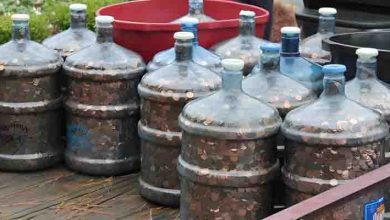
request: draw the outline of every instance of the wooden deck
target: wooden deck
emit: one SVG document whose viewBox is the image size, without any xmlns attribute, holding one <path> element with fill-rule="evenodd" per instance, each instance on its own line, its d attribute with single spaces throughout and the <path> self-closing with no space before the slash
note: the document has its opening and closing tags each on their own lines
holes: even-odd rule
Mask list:
<svg viewBox="0 0 390 220">
<path fill-rule="evenodd" d="M 111 178 L 103 178 L 86 176 L 74 173 L 62 167 L 46 171 L 30 173 L 10 173 L 0 172 L 0 219 L 32 219 L 36 220 L 40 219 L 44 220 L 53 219 L 91 219 L 95 220 L 106 219 L 159 220 L 169 220 L 179 219 L 179 214 L 178 210 L 159 206 L 150 203 L 144 200 L 138 193 L 138 174 L 134 174 Z"/>
</svg>

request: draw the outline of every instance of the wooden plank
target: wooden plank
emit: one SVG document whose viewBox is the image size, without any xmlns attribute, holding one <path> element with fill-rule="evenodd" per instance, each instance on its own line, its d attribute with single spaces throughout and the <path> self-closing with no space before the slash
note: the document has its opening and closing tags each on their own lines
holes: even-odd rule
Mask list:
<svg viewBox="0 0 390 220">
<path fill-rule="evenodd" d="M 7 208 L 5 209 L 0 217 L 11 218 L 11 219 L 24 217 L 30 214 L 56 205 L 95 191 L 108 185 L 111 185 L 119 181 L 125 181 L 121 178 L 116 179 L 108 178 L 94 178 L 78 175 L 72 175 L 59 178 L 55 181 L 44 183 L 28 189 L 30 190 L 13 194 L 0 199 L 0 204 Z"/>
<path fill-rule="evenodd" d="M 139 194 L 138 175 L 134 178 L 130 178 L 121 184 L 118 184 L 109 189 L 102 189 L 71 201 L 63 206 L 64 210 L 63 215 L 57 215 L 55 219 L 65 220 L 70 219 L 83 219 L 90 220 L 127 219 L 141 220 L 148 219 L 165 220 L 178 219 L 178 210 L 175 209 L 159 207 L 144 200 Z M 33 219 L 35 220 L 44 219 L 52 219 L 50 215 L 43 215 Z"/>
<path fill-rule="evenodd" d="M 124 216 L 117 219 L 123 220 L 127 219 L 136 220 L 178 220 L 180 219 L 179 212 L 178 210 L 169 208 L 167 207 L 158 207 L 154 208 L 151 208 L 142 212 L 134 213 L 132 215 Z"/>
<path fill-rule="evenodd" d="M 102 187 L 97 190 L 83 195 L 78 197 L 73 198 L 42 210 L 30 214 L 25 216 L 24 218 L 29 219 L 78 219 L 82 218 L 83 219 L 90 214 L 95 214 L 112 219 L 115 217 L 115 213 L 111 211 L 112 207 L 110 207 L 110 210 L 100 211 L 99 208 L 104 206 L 103 203 L 126 193 L 130 191 L 134 191 L 136 186 L 135 185 L 138 176 L 134 174 L 126 176 L 113 178 L 113 184 Z M 121 179 L 121 181 L 117 180 Z"/>
<path fill-rule="evenodd" d="M 32 219 L 36 220 L 57 219 L 63 220 L 68 219 L 91 219 L 95 220 L 116 219 L 139 219 L 164 220 L 179 219 L 179 211 L 175 209 L 160 207 L 145 200 L 138 194 L 138 174 L 133 174 L 125 176 L 110 178 L 102 178 L 79 175 L 67 170 L 63 166 L 43 172 L 27 173 L 0 173 L 0 219 Z"/>
<path fill-rule="evenodd" d="M 3 198 L 11 196 L 16 193 L 19 193 L 42 184 L 46 184 L 57 180 L 62 177 L 74 175 L 75 174 L 71 172 L 62 167 L 51 169 L 46 171 L 23 173 L 14 173 L 0 172 L 0 198 Z M 1 206 L 0 211 L 1 213 Z"/>
<path fill-rule="evenodd" d="M 144 220 L 171 220 L 178 219 L 178 210 L 166 207 L 161 207 L 155 204 L 149 202 L 142 198 L 138 193 L 138 181 L 137 184 L 137 188 L 125 194 L 119 196 L 102 204 L 103 206 L 97 209 L 100 211 L 106 211 L 110 210 L 116 213 L 115 218 L 119 220 L 125 219 Z M 96 219 L 99 215 L 94 215 L 90 214 L 92 215 L 88 215 L 86 219 Z"/>
<path fill-rule="evenodd" d="M 143 220 L 171 220 L 178 219 L 178 210 L 166 207 L 161 207 L 144 200 L 141 196 L 137 194 L 132 194 L 131 192 L 119 196 L 111 200 L 106 201 L 99 206 L 94 208 L 94 211 L 99 211 L 94 213 L 93 212 L 87 215 L 82 218 L 90 220 L 95 219 L 115 219 L 122 220 L 126 219 Z M 100 212 L 109 212 L 114 213 L 114 218 L 110 218 L 107 216 L 104 218 L 98 213 Z M 138 194 L 138 187 L 136 192 Z"/>
</svg>

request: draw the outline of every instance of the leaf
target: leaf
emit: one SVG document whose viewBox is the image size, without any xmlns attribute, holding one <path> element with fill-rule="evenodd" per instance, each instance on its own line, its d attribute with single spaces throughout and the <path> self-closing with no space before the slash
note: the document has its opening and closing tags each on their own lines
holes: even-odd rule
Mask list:
<svg viewBox="0 0 390 220">
<path fill-rule="evenodd" d="M 27 13 L 31 15 L 30 28 L 31 38 L 36 41 L 40 42 L 51 35 L 60 32 L 69 28 L 70 23 L 69 12 L 69 5 L 73 3 L 82 3 L 87 4 L 88 8 L 87 12 L 88 22 L 88 28 L 94 31 L 95 25 L 95 14 L 98 9 L 106 5 L 118 3 L 126 1 L 127 0 L 44 0 L 44 4 L 42 6 L 42 15 L 37 15 L 33 8 L 32 1 L 30 0 L 21 0 L 17 1 L 13 0 L 1 0 L 0 5 L 0 44 L 6 43 L 11 37 L 11 21 L 10 16 L 14 13 Z"/>
</svg>

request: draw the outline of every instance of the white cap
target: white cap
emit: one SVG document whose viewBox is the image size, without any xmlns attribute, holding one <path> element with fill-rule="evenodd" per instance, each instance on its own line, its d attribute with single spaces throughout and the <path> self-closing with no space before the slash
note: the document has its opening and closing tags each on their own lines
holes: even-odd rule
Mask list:
<svg viewBox="0 0 390 220">
<path fill-rule="evenodd" d="M 240 59 L 226 59 L 222 60 L 222 65 L 224 68 L 225 69 L 229 71 L 242 71 L 244 67 L 244 61 Z"/>
<path fill-rule="evenodd" d="M 189 40 L 194 39 L 194 34 L 190 32 L 176 32 L 174 35 L 174 39 L 179 40 Z"/>
<path fill-rule="evenodd" d="M 333 15 L 337 14 L 337 10 L 335 8 L 327 7 L 323 7 L 318 10 L 319 14 L 324 15 Z"/>
<path fill-rule="evenodd" d="M 114 17 L 110 16 L 97 16 L 95 19 L 95 20 L 97 23 L 106 24 L 110 24 L 114 22 Z"/>
<path fill-rule="evenodd" d="M 255 15 L 255 12 L 246 10 L 241 10 L 240 12 L 240 16 L 255 17 L 256 13 Z"/>
<path fill-rule="evenodd" d="M 180 22 L 182 23 L 180 24 L 187 23 L 193 24 L 197 24 L 199 23 L 199 19 L 190 17 L 185 17 L 183 18 L 182 18 Z"/>
<path fill-rule="evenodd" d="M 83 4 L 71 4 L 69 7 L 70 10 L 73 11 L 85 11 L 87 9 L 87 5 Z"/>
<path fill-rule="evenodd" d="M 13 14 L 11 18 L 13 21 L 29 21 L 30 17 L 28 14 Z"/>
<path fill-rule="evenodd" d="M 371 48 L 361 48 L 356 50 L 356 54 L 358 55 L 359 59 L 368 60 L 372 58 L 377 57 L 379 53 L 377 49 Z"/>
<path fill-rule="evenodd" d="M 284 34 L 300 34 L 301 31 L 300 28 L 296 27 L 292 27 L 293 26 L 289 27 L 282 27 L 281 29 L 281 33 Z"/>
</svg>

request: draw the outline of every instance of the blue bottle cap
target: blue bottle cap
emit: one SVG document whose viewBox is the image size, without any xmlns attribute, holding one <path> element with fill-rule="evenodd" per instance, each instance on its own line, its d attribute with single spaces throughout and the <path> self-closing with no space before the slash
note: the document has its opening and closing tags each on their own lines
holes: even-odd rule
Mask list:
<svg viewBox="0 0 390 220">
<path fill-rule="evenodd" d="M 276 43 L 265 43 L 267 44 L 262 44 L 260 47 L 260 48 L 262 51 L 263 52 L 280 52 L 281 46 L 280 44 Z"/>
<path fill-rule="evenodd" d="M 338 74 L 346 72 L 346 67 L 345 65 L 337 64 L 331 64 L 323 66 L 322 71 L 326 74 L 330 74 L 330 75 L 334 74 Z"/>
</svg>

